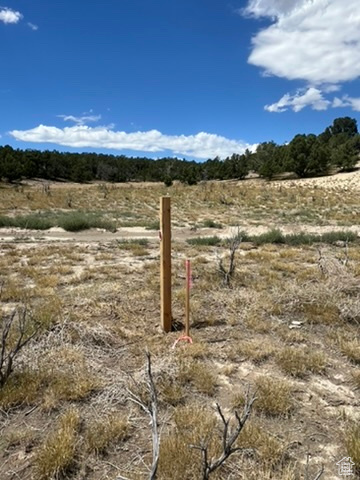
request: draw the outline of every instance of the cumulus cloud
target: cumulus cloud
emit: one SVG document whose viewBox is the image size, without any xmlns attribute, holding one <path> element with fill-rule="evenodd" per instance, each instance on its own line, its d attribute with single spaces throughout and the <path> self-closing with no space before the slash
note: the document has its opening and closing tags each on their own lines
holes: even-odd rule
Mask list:
<svg viewBox="0 0 360 480">
<path fill-rule="evenodd" d="M 23 15 L 19 12 L 6 7 L 0 7 L 0 21 L 6 24 L 15 24 L 19 22 L 23 17 Z"/>
<path fill-rule="evenodd" d="M 325 110 L 332 105 L 330 101 L 325 99 L 322 93 L 318 88 L 311 87 L 306 90 L 299 90 L 295 95 L 285 94 L 279 101 L 275 103 L 264 107 L 266 111 L 273 112 L 283 112 L 291 108 L 295 112 L 299 112 L 304 108 L 308 106 L 315 110 Z"/>
<path fill-rule="evenodd" d="M 348 96 L 349 95 L 344 95 L 341 99 L 337 97 L 334 98 L 333 102 L 333 106 L 334 108 L 345 107 L 350 107 L 355 111 L 360 111 L 360 97 L 356 98 Z"/>
<path fill-rule="evenodd" d="M 77 125 L 70 127 L 60 128 L 53 126 L 40 125 L 32 129 L 26 130 L 14 130 L 9 132 L 15 139 L 26 142 L 43 143 L 51 143 L 69 147 L 82 148 L 88 147 L 97 148 L 103 148 L 115 150 L 131 150 L 145 152 L 165 152 L 169 151 L 177 155 L 183 155 L 201 159 L 213 158 L 218 156 L 223 158 L 234 153 L 243 153 L 247 147 L 252 151 L 255 147 L 241 141 L 233 140 L 214 134 L 202 132 L 190 136 L 180 135 L 176 136 L 166 135 L 157 130 L 141 131 L 130 133 L 112 130 L 107 127 L 91 127 L 84 125 Z"/>
<path fill-rule="evenodd" d="M 304 3 L 304 0 L 250 0 L 248 5 L 242 11 L 243 14 L 257 18 L 264 16 L 277 17 L 277 16 L 286 14 L 295 9 L 299 4 Z"/>
<path fill-rule="evenodd" d="M 63 115 L 57 115 L 58 118 L 62 118 L 65 121 L 69 121 L 73 122 L 78 125 L 84 125 L 89 122 L 96 122 L 100 120 L 101 119 L 101 115 L 97 115 L 85 114 L 83 116 Z"/>
<path fill-rule="evenodd" d="M 262 68 L 265 74 L 272 75 L 292 80 L 301 79 L 312 85 L 335 84 L 356 79 L 360 76 L 360 4 L 358 0 L 292 0 L 251 0 L 244 11 L 257 17 L 264 16 L 270 17 L 274 20 L 271 25 L 264 28 L 252 39 L 252 51 L 248 59 L 249 63 Z"/>
</svg>

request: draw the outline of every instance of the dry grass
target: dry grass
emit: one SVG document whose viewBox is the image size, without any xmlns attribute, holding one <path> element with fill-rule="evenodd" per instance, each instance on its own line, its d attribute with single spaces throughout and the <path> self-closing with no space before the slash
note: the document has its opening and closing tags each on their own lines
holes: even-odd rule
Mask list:
<svg viewBox="0 0 360 480">
<path fill-rule="evenodd" d="M 245 359 L 250 360 L 257 365 L 259 365 L 267 361 L 275 354 L 276 348 L 272 342 L 267 339 L 260 338 L 256 338 L 248 341 L 242 342 L 238 346 L 237 344 L 232 352 L 232 359 L 242 358 Z"/>
<path fill-rule="evenodd" d="M 351 372 L 352 385 L 353 384 L 355 388 L 356 389 L 360 389 L 360 369 L 358 369 Z"/>
<path fill-rule="evenodd" d="M 342 353 L 353 363 L 357 365 L 360 365 L 360 342 L 357 338 L 351 339 L 350 340 L 342 337 L 340 337 L 338 341 L 339 343 L 339 348 Z"/>
<path fill-rule="evenodd" d="M 344 445 L 346 449 L 347 453 L 355 464 L 354 468 L 357 474 L 360 475 L 360 423 L 359 419 L 356 421 L 350 422 L 346 425 L 346 429 L 344 433 Z"/>
<path fill-rule="evenodd" d="M 255 404 L 255 409 L 260 412 L 272 416 L 288 416 L 294 408 L 294 402 L 292 392 L 293 388 L 289 381 L 280 379 L 274 379 L 263 376 L 258 378 L 255 383 L 257 400 Z"/>
<path fill-rule="evenodd" d="M 214 395 L 216 387 L 216 378 L 214 374 L 212 369 L 206 364 L 197 360 L 193 361 L 181 360 L 179 366 L 178 376 L 178 380 L 182 385 L 191 384 L 199 392 L 210 396 Z"/>
<path fill-rule="evenodd" d="M 75 350 L 68 348 L 60 348 L 62 349 L 45 354 L 43 358 L 38 361 L 38 368 L 25 368 L 15 371 L 3 388 L 0 391 L 0 407 L 5 410 L 18 405 L 31 405 L 38 402 L 44 410 L 51 410 L 60 406 L 66 402 L 83 400 L 93 392 L 101 387 L 101 380 L 94 375 L 87 367 L 83 355 Z"/>
<path fill-rule="evenodd" d="M 34 463 L 33 479 L 42 479 L 36 472 L 40 457 L 46 460 L 48 478 L 100 480 L 117 478 L 119 468 L 127 478 L 144 478 L 151 454 L 149 422 L 125 400 L 128 378 L 143 379 L 144 350 L 147 346 L 154 355 L 154 372 L 159 394 L 160 422 L 163 428 L 159 479 L 199 480 L 201 453 L 188 447 L 208 438 L 213 454 L 218 450 L 222 426 L 212 407 L 219 400 L 226 412 L 233 402 L 241 407 L 242 395 L 233 400 L 233 393 L 250 384 L 259 389 L 253 417 L 242 433 L 238 444 L 252 451 L 235 455 L 213 478 L 232 480 L 299 480 L 308 449 L 308 432 L 314 436 L 310 448 L 317 459 L 314 468 L 324 462 L 327 473 L 334 463 L 329 452 L 344 450 L 340 436 L 333 435 L 335 418 L 341 418 L 341 408 L 356 409 L 356 396 L 360 387 L 358 370 L 359 274 L 360 244 L 348 244 L 348 265 L 334 273 L 330 267 L 344 261 L 344 245 L 320 246 L 329 266 L 327 275 L 319 271 L 317 246 L 259 245 L 249 242 L 241 244 L 231 290 L 222 287 L 218 274 L 218 255 L 225 254 L 225 241 L 218 246 L 187 246 L 186 237 L 230 234 L 230 224 L 257 235 L 269 226 L 286 230 L 352 224 L 360 192 L 315 188 L 299 182 L 211 182 L 189 188 L 175 183 L 171 190 L 173 228 L 173 313 L 175 320 L 184 321 L 184 258 L 192 258 L 194 283 L 191 293 L 192 344 L 170 348 L 180 333 L 162 334 L 159 328 L 159 276 L 157 232 L 148 232 L 154 238 L 145 243 L 136 238 L 118 242 L 121 232 L 102 240 L 75 234 L 77 241 L 36 240 L 18 232 L 15 241 L 2 242 L 0 254 L 1 279 L 4 283 L 2 309 L 7 313 L 25 299 L 44 328 L 34 345 L 24 351 L 8 384 L 0 392 L 0 409 L 7 412 L 0 416 L 0 478 L 12 471 L 15 479 L 29 477 L 29 463 Z M 2 190 L 1 214 L 27 215 L 33 211 L 85 210 L 101 212 L 118 225 L 154 227 L 158 219 L 159 197 L 168 191 L 161 185 L 53 185 L 50 196 L 45 196 L 39 186 L 25 187 L 26 193 L 7 187 Z M 64 430 L 57 416 L 77 405 L 83 421 L 68 434 L 68 449 L 54 441 Z M 67 466 L 60 465 L 61 450 L 69 452 Z M 324 374 L 317 389 L 311 374 Z M 352 432 L 346 445 L 355 452 Z M 314 412 L 321 408 L 320 421 L 314 421 Z M 214 231 L 212 222 L 222 224 L 222 230 Z M 197 225 L 198 232 L 190 232 L 190 225 Z M 340 389 L 336 378 L 345 378 Z M 42 432 L 51 432 L 44 441 Z M 212 229 L 203 231 L 204 222 Z M 293 330 L 293 321 L 301 321 Z M 14 435 L 16 429 L 25 435 Z"/>
<path fill-rule="evenodd" d="M 293 389 L 292 385 L 288 380 L 282 379 L 275 379 L 264 376 L 259 376 L 254 383 L 254 387 L 257 400 L 255 402 L 253 407 L 255 412 L 271 417 L 288 417 L 294 409 Z M 232 404 L 233 409 L 243 409 L 245 402 L 245 397 L 243 393 L 233 395 Z"/>
<path fill-rule="evenodd" d="M 279 467 L 283 459 L 284 451 L 285 447 L 276 437 L 266 432 L 264 426 L 253 422 L 246 425 L 239 438 L 237 446 L 247 449 L 252 449 L 255 451 L 257 462 L 257 470 L 260 466 L 260 472 L 262 468 L 272 468 Z"/>
<path fill-rule="evenodd" d="M 160 448 L 159 477 L 160 480 L 181 480 L 185 479 L 194 480 L 201 477 L 201 457 L 199 451 L 191 448 L 191 445 L 199 445 L 204 441 L 208 443 L 210 455 L 214 455 L 218 451 L 219 447 L 218 440 L 214 434 L 217 421 L 214 412 L 200 405 L 190 405 L 177 407 L 174 412 L 174 427 L 170 430 L 169 434 L 163 437 Z"/>
<path fill-rule="evenodd" d="M 308 348 L 298 347 L 285 347 L 278 352 L 276 356 L 276 362 L 283 372 L 291 376 L 298 377 L 304 377 L 308 374 L 312 373 L 319 374 L 324 372 L 326 365 L 326 357 L 322 351 L 315 352 Z"/>
<path fill-rule="evenodd" d="M 99 418 L 92 422 L 87 429 L 85 436 L 85 443 L 86 447 L 89 452 L 94 452 L 97 454 L 104 454 L 111 445 L 125 440 L 128 436 L 129 428 L 128 420 L 121 414 L 116 413 L 114 414 L 108 415 Z"/>
<path fill-rule="evenodd" d="M 70 409 L 60 418 L 57 429 L 50 434 L 36 452 L 34 463 L 34 472 L 36 480 L 50 480 L 55 477 L 58 478 L 67 474 L 74 466 L 76 458 L 77 433 L 80 423 L 80 417 L 78 411 L 74 409 Z"/>
</svg>

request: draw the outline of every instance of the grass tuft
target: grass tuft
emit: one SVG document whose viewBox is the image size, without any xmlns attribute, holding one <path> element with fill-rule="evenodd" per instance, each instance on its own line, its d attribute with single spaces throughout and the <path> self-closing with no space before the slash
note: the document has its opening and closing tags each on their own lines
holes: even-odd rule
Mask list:
<svg viewBox="0 0 360 480">
<path fill-rule="evenodd" d="M 360 421 L 358 420 L 348 424 L 346 427 L 346 430 L 344 434 L 344 442 L 347 452 L 347 453 L 355 464 L 355 471 L 357 475 L 360 475 Z"/>
<path fill-rule="evenodd" d="M 60 478 L 62 475 L 68 478 L 67 473 L 74 467 L 76 454 L 77 434 L 80 422 L 80 416 L 76 409 L 71 408 L 61 417 L 57 428 L 53 433 L 49 435 L 45 442 L 41 445 L 36 453 L 34 461 L 34 471 L 36 480 L 49 480 L 53 478 Z"/>
<path fill-rule="evenodd" d="M 213 373 L 206 364 L 197 360 L 193 361 L 180 360 L 178 376 L 179 381 L 184 385 L 191 384 L 195 387 L 198 392 L 211 396 L 215 393 L 216 385 L 216 379 Z"/>
<path fill-rule="evenodd" d="M 113 414 L 94 421 L 87 430 L 85 441 L 88 451 L 103 455 L 112 444 L 125 440 L 128 435 L 128 423 L 126 418 L 119 414 Z"/>
<path fill-rule="evenodd" d="M 279 367 L 288 375 L 301 378 L 306 376 L 307 374 L 312 373 L 318 374 L 324 372 L 326 364 L 326 360 L 324 354 L 321 352 L 312 352 L 309 348 L 295 347 L 285 347 L 276 354 L 276 361 Z"/>
</svg>

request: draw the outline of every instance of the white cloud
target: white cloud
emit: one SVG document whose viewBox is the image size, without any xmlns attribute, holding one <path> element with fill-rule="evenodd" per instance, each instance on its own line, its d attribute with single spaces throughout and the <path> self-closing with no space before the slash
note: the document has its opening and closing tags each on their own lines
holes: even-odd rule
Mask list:
<svg viewBox="0 0 360 480">
<path fill-rule="evenodd" d="M 274 21 L 271 25 L 264 28 L 252 39 L 252 51 L 249 57 L 249 63 L 264 69 L 264 73 L 292 80 L 299 79 L 304 80 L 312 85 L 335 84 L 356 79 L 360 76 L 360 0 L 282 0 L 250 0 L 245 12 L 256 17 L 265 16 L 271 17 Z"/>
<path fill-rule="evenodd" d="M 19 12 L 6 7 L 0 7 L 0 21 L 1 21 L 6 24 L 15 24 L 19 22 L 23 17 L 23 15 Z"/>
<path fill-rule="evenodd" d="M 30 22 L 27 23 L 27 24 L 33 31 L 37 31 L 39 27 L 36 25 Z"/>
<path fill-rule="evenodd" d="M 341 99 L 337 97 L 334 98 L 332 106 L 335 108 L 344 107 L 350 107 L 355 111 L 360 111 L 360 97 L 356 98 L 348 96 L 349 95 L 344 95 Z"/>
<path fill-rule="evenodd" d="M 62 128 L 40 125 L 30 130 L 14 130 L 9 132 L 15 139 L 26 142 L 43 143 L 51 143 L 69 147 L 82 148 L 87 147 L 117 150 L 131 150 L 145 152 L 163 152 L 170 151 L 174 154 L 204 159 L 219 156 L 223 158 L 234 153 L 243 153 L 246 148 L 253 149 L 253 146 L 241 141 L 233 140 L 214 134 L 202 132 L 190 136 L 181 135 L 177 136 L 165 135 L 156 130 L 129 133 L 111 130 L 107 127 L 90 127 L 83 125 Z"/>
<path fill-rule="evenodd" d="M 86 113 L 82 116 L 79 116 L 79 117 L 71 115 L 57 115 L 58 118 L 62 118 L 65 121 L 69 121 L 73 122 L 78 125 L 84 125 L 88 122 L 96 122 L 100 120 L 101 119 L 101 115 L 90 115 Z M 89 113 L 93 112 L 91 110 Z"/>
<path fill-rule="evenodd" d="M 300 4 L 304 2 L 304 0 L 250 0 L 249 3 L 245 9 L 241 12 L 246 15 L 253 16 L 257 18 L 264 16 L 276 17 L 280 15 L 286 14 L 297 7 Z"/>
<path fill-rule="evenodd" d="M 292 96 L 288 93 L 283 96 L 279 101 L 275 103 L 264 107 L 266 111 L 273 112 L 283 112 L 291 108 L 295 112 L 299 112 L 304 108 L 308 106 L 315 110 L 325 110 L 331 105 L 331 101 L 324 99 L 322 92 L 318 89 L 313 87 L 309 87 L 306 91 L 300 89 L 296 94 Z"/>
</svg>

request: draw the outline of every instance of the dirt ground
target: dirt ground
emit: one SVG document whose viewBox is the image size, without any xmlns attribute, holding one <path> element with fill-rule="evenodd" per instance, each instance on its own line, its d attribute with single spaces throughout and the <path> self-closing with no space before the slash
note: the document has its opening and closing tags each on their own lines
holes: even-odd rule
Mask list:
<svg viewBox="0 0 360 480">
<path fill-rule="evenodd" d="M 286 234 L 350 231 L 360 235 L 360 171 L 315 179 L 278 181 L 214 182 L 191 187 L 176 185 L 167 190 L 161 185 L 97 185 L 51 184 L 51 196 L 44 194 L 38 181 L 16 188 L 1 187 L 2 204 L 0 215 L 17 215 L 66 209 L 71 196 L 71 209 L 103 211 L 118 222 L 114 233 L 99 228 L 72 233 L 56 227 L 43 231 L 12 228 L 0 228 L 0 255 L 1 307 L 4 320 L 16 309 L 26 308 L 42 328 L 17 357 L 10 382 L 0 389 L 0 479 L 34 479 L 104 480 L 148 478 L 148 467 L 151 463 L 151 429 L 148 416 L 129 399 L 129 390 L 146 399 L 145 351 L 151 351 L 155 384 L 158 388 L 161 435 L 159 479 L 200 480 L 201 454 L 189 445 L 208 441 L 214 457 L 221 446 L 221 423 L 214 406 L 219 403 L 227 417 L 242 409 L 247 388 L 257 396 L 252 414 L 238 446 L 244 449 L 235 454 L 213 475 L 213 479 L 314 479 L 324 465 L 323 479 L 340 479 L 337 462 L 350 455 L 356 464 L 354 479 L 360 470 L 360 388 L 360 246 L 359 242 L 292 246 L 243 242 L 236 253 L 236 269 L 228 287 L 219 271 L 220 258 L 227 268 L 230 251 L 224 242 L 217 245 L 188 244 L 190 238 L 217 236 L 223 240 L 235 235 L 239 227 L 250 235 L 259 235 L 275 228 Z M 173 320 L 179 330 L 165 335 L 160 329 L 159 266 L 159 230 L 149 224 L 158 220 L 158 198 L 170 193 L 173 205 L 172 252 L 173 276 Z M 194 345 L 181 344 L 173 348 L 184 320 L 184 259 L 192 260 L 191 329 Z M 63 427 L 70 411 L 76 420 L 73 430 Z M 62 452 L 60 438 L 69 440 Z M 208 431 L 209 419 L 215 423 Z"/>
</svg>

